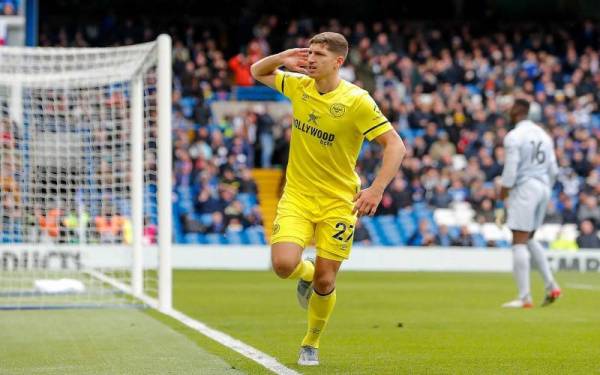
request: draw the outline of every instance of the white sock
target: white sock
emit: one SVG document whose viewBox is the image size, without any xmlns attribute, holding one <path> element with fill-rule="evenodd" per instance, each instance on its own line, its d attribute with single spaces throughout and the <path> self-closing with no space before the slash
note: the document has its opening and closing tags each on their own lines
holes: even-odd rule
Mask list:
<svg viewBox="0 0 600 375">
<path fill-rule="evenodd" d="M 544 252 L 542 245 L 537 241 L 532 239 L 527 242 L 527 247 L 539 271 L 543 278 L 546 290 L 550 290 L 556 287 L 553 275 L 550 269 L 548 261 L 543 252 Z"/>
<path fill-rule="evenodd" d="M 527 250 L 527 246 L 523 244 L 513 245 L 513 272 L 515 280 L 517 284 L 520 299 L 524 301 L 531 301 L 530 290 L 530 282 L 529 273 L 530 269 L 529 254 Z"/>
</svg>

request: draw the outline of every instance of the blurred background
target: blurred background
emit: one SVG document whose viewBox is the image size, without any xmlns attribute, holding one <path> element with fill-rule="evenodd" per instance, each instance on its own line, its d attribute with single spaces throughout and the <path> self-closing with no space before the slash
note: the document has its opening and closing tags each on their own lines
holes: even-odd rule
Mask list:
<svg viewBox="0 0 600 375">
<path fill-rule="evenodd" d="M 386 191 L 375 217 L 362 219 L 355 238 L 356 245 L 509 247 L 511 234 L 492 225 L 494 203 L 504 160 L 503 139 L 510 127 L 506 111 L 517 94 L 532 100 L 531 118 L 546 127 L 555 141 L 560 173 L 548 207 L 546 221 L 536 236 L 552 249 L 600 248 L 597 232 L 600 221 L 600 154 L 597 147 L 600 134 L 600 54 L 599 4 L 594 1 L 470 1 L 377 3 L 357 1 L 221 1 L 208 5 L 181 1 L 127 1 L 127 5 L 106 1 L 0 1 L 0 40 L 15 45 L 74 47 L 119 46 L 154 40 L 163 31 L 173 37 L 173 72 L 174 242 L 181 244 L 267 244 L 286 165 L 289 148 L 291 109 L 285 97 L 253 81 L 249 69 L 251 64 L 264 56 L 289 48 L 306 46 L 309 36 L 326 29 L 344 34 L 350 43 L 350 53 L 341 73 L 343 78 L 368 90 L 406 143 L 409 152 L 401 169 Z M 365 187 L 373 180 L 381 160 L 380 147 L 365 142 L 357 168 Z M 150 228 L 145 232 L 151 243 L 154 231 Z"/>
</svg>

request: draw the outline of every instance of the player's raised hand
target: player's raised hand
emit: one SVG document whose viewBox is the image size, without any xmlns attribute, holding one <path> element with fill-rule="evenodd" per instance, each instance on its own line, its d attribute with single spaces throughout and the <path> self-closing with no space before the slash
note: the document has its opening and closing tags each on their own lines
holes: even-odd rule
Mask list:
<svg viewBox="0 0 600 375">
<path fill-rule="evenodd" d="M 283 60 L 283 64 L 288 70 L 305 74 L 307 74 L 308 56 L 309 48 L 294 48 L 281 52 L 281 56 Z"/>
<path fill-rule="evenodd" d="M 353 210 L 353 214 L 358 212 L 358 216 L 362 216 L 366 215 L 373 216 L 382 198 L 383 190 L 382 190 L 372 186 L 359 192 L 354 198 L 355 206 Z"/>
</svg>

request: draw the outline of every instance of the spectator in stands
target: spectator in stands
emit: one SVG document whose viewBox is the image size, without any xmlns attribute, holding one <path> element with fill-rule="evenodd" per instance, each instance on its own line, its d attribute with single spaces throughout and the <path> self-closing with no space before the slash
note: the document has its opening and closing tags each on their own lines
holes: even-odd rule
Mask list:
<svg viewBox="0 0 600 375">
<path fill-rule="evenodd" d="M 412 204 L 412 200 L 411 193 L 407 186 L 405 179 L 401 175 L 395 177 L 390 186 L 389 191 L 390 195 L 391 195 L 396 212 L 401 209 L 406 208 Z"/>
<path fill-rule="evenodd" d="M 225 222 L 224 215 L 220 211 L 216 211 L 212 213 L 211 218 L 211 224 L 206 228 L 207 232 L 212 233 L 223 233 L 227 230 L 227 226 Z"/>
<path fill-rule="evenodd" d="M 472 247 L 473 245 L 473 240 L 471 235 L 469 232 L 468 227 L 463 225 L 462 227 L 461 225 L 459 236 L 452 241 L 452 246 L 465 247 Z"/>
<path fill-rule="evenodd" d="M 577 219 L 580 224 L 586 220 L 591 220 L 596 227 L 600 222 L 600 208 L 598 205 L 598 197 L 590 195 L 582 194 L 584 198 L 583 198 L 580 206 L 577 213 Z"/>
<path fill-rule="evenodd" d="M 600 248 L 600 237 L 598 237 L 593 224 L 590 220 L 583 220 L 580 225 L 580 234 L 577 238 L 576 241 L 579 248 L 590 249 L 596 249 Z"/>
<path fill-rule="evenodd" d="M 241 185 L 241 183 L 240 179 L 236 176 L 235 177 L 234 171 L 230 167 L 226 167 L 223 171 L 221 179 L 221 183 L 224 187 L 238 191 Z"/>
<path fill-rule="evenodd" d="M 257 114 L 257 128 L 258 138 L 260 142 L 261 154 L 261 168 L 270 168 L 273 155 L 274 146 L 273 127 L 275 123 L 272 117 L 266 111 L 265 106 L 261 104 L 255 107 L 255 111 Z"/>
<path fill-rule="evenodd" d="M 235 219 L 238 224 L 245 226 L 244 208 L 243 204 L 238 200 L 234 200 L 224 210 L 226 226 L 227 224 L 228 226 L 230 221 Z"/>
<path fill-rule="evenodd" d="M 481 218 L 483 222 L 488 223 L 492 223 L 495 219 L 494 214 L 494 210 L 492 200 L 488 198 L 486 198 L 481 201 L 481 205 L 477 208 L 476 212 L 477 216 Z"/>
<path fill-rule="evenodd" d="M 252 173 L 249 169 L 245 168 L 242 170 L 239 189 L 239 193 L 244 193 L 258 195 L 258 188 L 256 182 L 252 178 Z"/>
<path fill-rule="evenodd" d="M 62 210 L 58 208 L 54 208 L 49 210 L 45 216 L 43 213 L 38 216 L 38 222 L 40 227 L 42 231 L 42 237 L 46 237 L 48 239 L 58 240 L 60 235 L 61 220 Z M 6 205 L 6 201 L 2 203 Z"/>
<path fill-rule="evenodd" d="M 429 225 L 429 221 L 426 219 L 421 219 L 419 223 L 418 229 L 408 241 L 408 246 L 432 246 L 436 244 L 435 240 L 435 236 L 431 230 Z"/>
<path fill-rule="evenodd" d="M 147 216 L 144 218 L 143 241 L 144 245 L 149 245 L 156 244 L 157 242 L 158 228 L 155 224 L 151 222 L 151 218 Z"/>
<path fill-rule="evenodd" d="M 198 195 L 195 205 L 195 211 L 201 214 L 224 210 L 225 208 L 224 202 L 219 200 L 214 197 L 209 186 L 205 186 Z"/>
<path fill-rule="evenodd" d="M 251 59 L 242 52 L 236 55 L 229 60 L 228 64 L 234 75 L 234 81 L 235 85 L 240 86 L 251 86 L 254 84 L 254 80 L 251 75 L 250 68 L 255 61 L 251 61 Z"/>
<path fill-rule="evenodd" d="M 389 192 L 390 191 L 385 191 L 383 194 L 382 199 L 378 207 L 377 208 L 375 215 L 379 216 L 382 215 L 394 215 L 397 213 L 397 209 L 394 203 L 392 196 Z"/>
<path fill-rule="evenodd" d="M 562 224 L 576 224 L 577 222 L 577 211 L 574 207 L 572 199 L 566 195 L 564 195 L 564 199 L 560 199 L 563 201 L 562 218 Z"/>
<path fill-rule="evenodd" d="M 263 222 L 262 217 L 259 206 L 254 206 L 246 217 L 247 225 L 247 227 L 261 227 L 263 226 Z"/>
<path fill-rule="evenodd" d="M 208 227 L 199 221 L 195 219 L 191 213 L 185 213 L 180 216 L 180 220 L 182 224 L 184 233 L 207 233 Z"/>
<path fill-rule="evenodd" d="M 243 225 L 238 217 L 233 217 L 228 220 L 228 223 L 226 229 L 227 232 L 233 232 L 235 233 L 240 232 L 244 230 L 244 225 Z"/>
<path fill-rule="evenodd" d="M 589 203 L 587 197 L 600 197 L 600 153 L 598 148 L 600 95 L 597 82 L 600 44 L 596 38 L 580 39 L 577 29 L 584 25 L 553 24 L 551 29 L 537 24 L 535 34 L 518 25 L 508 28 L 486 23 L 474 33 L 470 25 L 440 25 L 391 21 L 378 24 L 377 28 L 360 21 L 352 25 L 340 25 L 349 28 L 351 44 L 344 76 L 372 92 L 380 108 L 406 140 L 409 153 L 403 165 L 403 175 L 389 187 L 389 193 L 396 208 L 405 208 L 414 202 L 427 201 L 433 207 L 446 207 L 447 193 L 456 201 L 467 201 L 477 210 L 479 220 L 486 213 L 484 199 L 495 199 L 479 181 L 493 181 L 503 162 L 502 140 L 506 133 L 506 111 L 516 96 L 523 96 L 532 102 L 532 114 L 548 127 L 555 142 L 561 170 L 556 188 L 561 194 L 561 202 L 557 207 L 565 224 L 589 219 L 600 225 L 596 203 Z M 291 128 L 285 129 L 281 138 L 273 134 L 273 123 L 250 114 L 243 120 L 242 135 L 236 133 L 236 120 L 214 121 L 210 101 L 228 98 L 232 85 L 248 85 L 246 66 L 269 50 L 301 45 L 305 40 L 304 36 L 317 30 L 321 24 L 291 19 L 287 28 L 277 36 L 272 22 L 261 22 L 255 29 L 255 38 L 248 44 L 247 55 L 225 55 L 225 46 L 219 41 L 232 41 L 226 30 L 219 36 L 200 28 L 174 34 L 174 138 L 182 141 L 175 146 L 176 185 L 181 186 L 201 181 L 201 191 L 206 188 L 218 200 L 218 168 L 204 178 L 205 170 L 229 164 L 236 176 L 244 180 L 243 173 L 230 160 L 246 155 L 246 161 L 235 162 L 253 166 L 253 144 L 260 145 L 260 166 L 269 167 L 272 161 L 285 165 Z M 119 40 L 111 32 L 91 38 L 87 31 L 70 37 L 61 24 L 52 34 L 40 33 L 40 45 L 118 44 L 153 39 L 154 31 L 147 26 L 135 41 L 134 33 L 124 32 Z M 374 167 L 382 156 L 376 151 L 366 147 L 358 163 L 361 180 L 368 184 L 373 178 Z M 178 109 L 182 98 L 189 95 L 198 103 L 185 113 Z M 196 213 L 222 211 L 225 207 L 198 210 L 204 205 L 197 202 Z M 573 199 L 585 192 L 577 208 Z M 188 130 L 195 130 L 195 135 L 189 137 Z M 126 21 L 123 30 L 130 30 Z M 277 144 L 274 156 L 271 147 Z"/>
<path fill-rule="evenodd" d="M 453 246 L 452 245 L 453 240 L 449 233 L 449 228 L 445 225 L 440 225 L 438 231 L 438 232 L 435 237 L 435 245 L 445 247 Z"/>
<path fill-rule="evenodd" d="M 449 155 L 450 156 L 454 156 L 456 153 L 456 146 L 449 142 L 449 137 L 447 132 L 443 131 L 439 133 L 438 138 L 432 145 L 429 153 L 433 160 L 437 162 L 441 160 L 443 156 Z"/>
<path fill-rule="evenodd" d="M 547 205 L 546 214 L 544 219 L 544 223 L 561 224 L 563 220 L 563 217 L 558 209 L 555 204 L 554 201 L 550 200 Z"/>
<path fill-rule="evenodd" d="M 436 208 L 448 208 L 452 201 L 452 197 L 443 185 L 440 183 L 435 186 L 434 194 L 431 196 L 430 205 Z"/>
<path fill-rule="evenodd" d="M 570 251 L 577 251 L 579 247 L 575 239 L 571 237 L 564 226 L 560 231 L 556 239 L 550 243 L 549 250 Z"/>
</svg>

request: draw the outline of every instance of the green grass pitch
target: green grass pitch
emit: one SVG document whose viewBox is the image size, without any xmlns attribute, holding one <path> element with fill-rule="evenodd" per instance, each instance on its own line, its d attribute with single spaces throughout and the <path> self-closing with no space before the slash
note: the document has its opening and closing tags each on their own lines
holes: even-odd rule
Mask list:
<svg viewBox="0 0 600 375">
<path fill-rule="evenodd" d="M 537 307 L 530 310 L 508 310 L 499 308 L 500 304 L 514 297 L 515 288 L 511 274 L 456 273 L 398 273 L 340 272 L 337 305 L 321 343 L 321 365 L 317 368 L 301 368 L 296 365 L 298 347 L 305 330 L 306 312 L 296 304 L 295 282 L 277 279 L 271 272 L 174 271 L 174 296 L 175 308 L 239 339 L 274 357 L 287 366 L 305 374 L 481 374 L 485 373 L 510 374 L 600 374 L 600 274 L 559 273 L 558 278 L 565 293 L 563 298 L 550 307 L 539 308 L 543 290 L 537 274 L 532 275 L 534 296 Z M 89 310 L 78 311 L 0 312 L 0 374 L 172 373 L 177 374 L 245 373 L 260 374 L 269 372 L 253 362 L 170 319 L 152 311 Z"/>
</svg>

